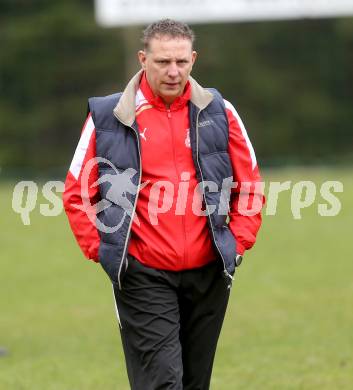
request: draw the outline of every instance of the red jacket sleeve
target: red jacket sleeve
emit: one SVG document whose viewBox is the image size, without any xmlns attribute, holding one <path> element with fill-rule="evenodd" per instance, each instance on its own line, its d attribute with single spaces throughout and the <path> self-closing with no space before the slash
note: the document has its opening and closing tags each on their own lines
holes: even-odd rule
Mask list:
<svg viewBox="0 0 353 390">
<path fill-rule="evenodd" d="M 229 226 L 237 242 L 237 254 L 243 254 L 245 250 L 250 249 L 255 243 L 257 233 L 261 225 L 261 210 L 264 203 L 263 188 L 254 150 L 248 136 L 247 132 L 241 119 L 232 104 L 225 100 L 226 109 L 229 125 L 229 151 L 233 172 L 233 180 L 236 184 L 232 191 L 229 216 L 230 218 Z"/>
<path fill-rule="evenodd" d="M 95 126 L 90 113 L 84 124 L 79 142 L 76 149 L 75 153 L 66 178 L 63 199 L 64 206 L 71 228 L 82 251 L 87 258 L 98 262 L 98 251 L 100 240 L 98 232 L 94 222 L 96 217 L 92 211 L 95 207 L 87 207 L 88 202 L 92 206 L 99 201 L 99 190 L 97 185 L 92 185 L 98 180 L 98 168 L 95 161 L 96 153 L 96 141 Z M 84 176 L 88 180 L 82 180 L 82 175 L 89 162 L 90 172 L 85 172 Z"/>
</svg>

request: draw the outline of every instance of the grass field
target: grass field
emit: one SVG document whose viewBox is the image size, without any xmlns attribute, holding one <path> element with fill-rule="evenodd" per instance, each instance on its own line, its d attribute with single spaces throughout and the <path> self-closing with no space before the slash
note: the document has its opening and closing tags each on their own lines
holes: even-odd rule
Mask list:
<svg viewBox="0 0 353 390">
<path fill-rule="evenodd" d="M 337 217 L 320 217 L 317 210 L 318 203 L 323 202 L 319 193 L 314 205 L 302 211 L 302 220 L 294 220 L 291 213 L 289 192 L 279 196 L 278 213 L 274 216 L 266 216 L 255 248 L 248 253 L 237 275 L 231 294 L 231 299 L 219 345 L 212 380 L 212 389 L 261 390 L 318 389 L 322 390 L 353 389 L 353 170 L 322 169 L 263 171 L 265 181 L 312 180 L 320 186 L 326 180 L 341 180 L 345 191 L 338 195 L 343 207 Z M 31 226 L 25 226 L 11 208 L 13 183 L 1 183 L 0 188 L 1 213 L 0 254 L 0 347 L 8 349 L 8 354 L 0 358 L 0 389 L 66 390 L 129 389 L 113 304 L 112 291 L 108 280 L 99 265 L 84 260 L 71 234 L 64 214 L 52 218 L 40 216 L 39 205 L 31 215 Z"/>
</svg>

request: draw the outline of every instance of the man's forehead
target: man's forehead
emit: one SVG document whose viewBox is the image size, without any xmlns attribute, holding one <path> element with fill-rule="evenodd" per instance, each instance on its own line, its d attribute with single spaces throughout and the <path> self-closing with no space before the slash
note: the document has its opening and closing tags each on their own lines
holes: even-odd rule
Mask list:
<svg viewBox="0 0 353 390">
<path fill-rule="evenodd" d="M 192 51 L 192 42 L 188 38 L 180 37 L 174 37 L 167 35 L 157 36 L 150 39 L 148 46 L 148 51 L 153 52 L 159 51 L 182 50 Z"/>
</svg>

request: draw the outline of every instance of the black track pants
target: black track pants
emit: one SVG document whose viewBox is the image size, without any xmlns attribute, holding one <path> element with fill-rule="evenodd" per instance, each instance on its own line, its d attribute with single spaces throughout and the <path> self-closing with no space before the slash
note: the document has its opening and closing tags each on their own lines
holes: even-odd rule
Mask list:
<svg viewBox="0 0 353 390">
<path fill-rule="evenodd" d="M 229 297 L 229 290 L 221 272 L 220 261 L 215 261 L 201 268 L 176 272 L 158 270 L 144 266 L 129 254 L 128 259 L 128 267 L 122 278 L 122 290 L 113 285 L 116 304 L 121 325 L 121 335 L 130 385 L 133 390 L 182 390 L 205 390 L 209 388 L 215 352 Z"/>
</svg>

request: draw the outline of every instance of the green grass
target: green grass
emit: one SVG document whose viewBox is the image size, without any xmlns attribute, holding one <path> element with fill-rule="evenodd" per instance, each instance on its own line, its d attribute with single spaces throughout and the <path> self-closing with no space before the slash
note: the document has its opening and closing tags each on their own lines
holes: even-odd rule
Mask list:
<svg viewBox="0 0 353 390">
<path fill-rule="evenodd" d="M 313 206 L 302 211 L 302 220 L 294 220 L 291 213 L 288 193 L 280 195 L 278 211 L 275 216 L 266 216 L 255 248 L 247 254 L 233 285 L 229 307 L 218 348 L 212 379 L 212 389 L 260 390 L 313 389 L 353 389 L 353 383 L 353 173 L 348 170 L 321 169 L 312 170 L 263 171 L 264 179 L 282 181 L 312 180 L 320 185 L 326 180 L 342 180 L 345 192 L 338 194 L 343 208 L 337 217 L 320 217 L 316 206 L 323 201 L 319 193 Z M 38 206 L 31 216 L 31 226 L 25 226 L 11 208 L 12 184 L 2 183 L 0 187 L 1 216 L 0 253 L 0 346 L 8 348 L 9 354 L 0 358 L 0 389 L 66 390 L 129 389 L 113 303 L 111 287 L 100 266 L 84 260 L 72 236 L 64 215 L 51 218 L 40 216 Z"/>
</svg>

